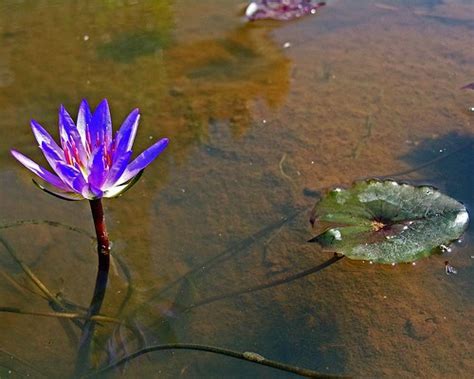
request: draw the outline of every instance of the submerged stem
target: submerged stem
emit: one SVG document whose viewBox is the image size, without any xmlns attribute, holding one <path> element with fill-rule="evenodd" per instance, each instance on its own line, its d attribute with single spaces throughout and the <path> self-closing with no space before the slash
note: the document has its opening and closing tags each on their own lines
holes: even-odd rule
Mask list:
<svg viewBox="0 0 474 379">
<path fill-rule="evenodd" d="M 90 361 L 90 352 L 96 324 L 93 317 L 99 314 L 105 295 L 107 285 L 110 262 L 110 246 L 101 199 L 90 200 L 90 205 L 95 227 L 97 242 L 98 264 L 98 269 L 93 297 L 90 304 L 87 314 L 88 319 L 85 324 L 83 332 L 81 336 L 76 363 L 75 372 L 76 377 L 80 376 L 89 369 Z"/>
<path fill-rule="evenodd" d="M 175 350 L 179 349 L 201 351 L 222 355 L 234 358 L 288 372 L 297 374 L 301 376 L 315 378 L 347 378 L 344 376 L 333 375 L 320 373 L 316 371 L 286 364 L 281 362 L 268 359 L 254 352 L 240 352 L 228 349 L 213 346 L 187 343 L 176 343 L 172 344 L 154 345 L 135 352 L 95 372 L 89 374 L 84 377 L 97 377 L 123 365 L 128 362 L 142 355 L 152 352 L 164 350 Z"/>
<path fill-rule="evenodd" d="M 27 311 L 14 307 L 6 307 L 0 306 L 0 312 L 11 313 L 36 316 L 57 318 L 62 319 L 79 319 L 95 321 L 100 322 L 105 322 L 117 324 L 122 324 L 122 321 L 116 318 L 111 317 L 103 315 L 94 315 L 89 320 L 87 314 L 78 313 L 58 312 L 45 312 Z"/>
<path fill-rule="evenodd" d="M 185 312 L 189 312 L 191 310 L 195 308 L 215 302 L 221 300 L 254 292 L 289 283 L 295 280 L 299 279 L 316 272 L 320 271 L 325 268 L 345 257 L 342 255 L 334 254 L 334 256 L 328 260 L 317 266 L 310 268 L 292 275 L 269 282 L 251 287 L 248 287 L 243 289 L 232 291 L 226 294 L 218 295 L 207 298 L 190 305 L 189 307 L 185 309 Z"/>
<path fill-rule="evenodd" d="M 41 281 L 25 263 L 17 256 L 13 249 L 6 240 L 0 237 L 0 244 L 2 244 L 10 255 L 17 263 L 28 277 L 36 286 L 42 293 L 40 296 L 44 297 L 48 300 L 49 304 L 53 309 L 61 311 L 65 311 L 67 309 L 65 305 L 58 297 L 53 295 L 51 292 Z M 81 329 L 83 329 L 83 325 L 80 321 L 75 319 L 73 322 L 75 325 Z"/>
</svg>

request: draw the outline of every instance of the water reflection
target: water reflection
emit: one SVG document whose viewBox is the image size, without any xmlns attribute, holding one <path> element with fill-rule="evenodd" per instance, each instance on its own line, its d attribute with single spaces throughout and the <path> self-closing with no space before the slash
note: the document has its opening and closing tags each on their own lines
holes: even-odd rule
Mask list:
<svg viewBox="0 0 474 379">
<path fill-rule="evenodd" d="M 189 42 L 172 41 L 173 19 L 170 5 L 166 2 L 142 2 L 132 6 L 125 3 L 102 4 L 96 9 L 92 6 L 77 7 L 71 4 L 59 4 L 46 8 L 47 12 L 40 17 L 35 16 L 43 8 L 29 7 L 25 4 L 12 9 L 5 23 L 3 39 L 8 42 L 2 46 L 5 63 L 3 85 L 8 87 L 2 98 L 2 130 L 14 132 L 25 129 L 29 117 L 34 117 L 47 125 L 56 125 L 54 103 L 76 108 L 78 99 L 86 97 L 95 103 L 107 94 L 118 120 L 123 119 L 125 110 L 135 104 L 141 108 L 144 120 L 143 135 L 152 138 L 164 135 L 172 137 L 174 147 L 172 152 L 179 161 L 186 155 L 186 147 L 206 140 L 209 119 L 231 120 L 234 135 L 242 135 L 252 122 L 250 110 L 255 101 L 262 100 L 273 107 L 282 103 L 288 90 L 290 62 L 270 38 L 267 27 L 240 25 L 223 36 Z M 14 133 L 20 150 L 30 144 L 24 133 Z M 34 35 L 22 25 L 30 25 L 33 21 L 42 32 Z M 90 18 L 91 14 L 97 14 L 92 23 L 82 21 Z M 77 12 L 72 19 L 64 15 Z M 55 51 L 46 56 L 43 51 Z M 2 145 L 4 152 L 9 147 Z"/>
<path fill-rule="evenodd" d="M 171 120 L 179 151 L 190 144 L 207 142 L 209 135 L 209 129 L 213 120 L 229 122 L 234 136 L 241 136 L 252 124 L 251 110 L 256 101 L 263 100 L 271 107 L 279 106 L 285 98 L 288 91 L 290 62 L 283 54 L 281 49 L 270 40 L 267 29 L 246 25 L 233 30 L 223 38 L 201 40 L 182 44 L 168 50 L 165 59 L 167 63 L 170 81 L 169 99 L 173 114 L 180 115 L 180 118 Z M 167 114 L 163 122 L 167 123 L 171 115 Z"/>
</svg>

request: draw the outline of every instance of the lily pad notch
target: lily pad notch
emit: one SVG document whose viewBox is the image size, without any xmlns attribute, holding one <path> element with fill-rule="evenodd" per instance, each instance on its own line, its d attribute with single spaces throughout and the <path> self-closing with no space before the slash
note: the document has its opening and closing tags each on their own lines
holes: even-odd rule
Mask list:
<svg viewBox="0 0 474 379">
<path fill-rule="evenodd" d="M 324 250 L 342 254 L 351 259 L 371 261 L 375 263 L 388 264 L 413 262 L 436 252 L 441 248 L 460 238 L 468 226 L 469 216 L 465 206 L 461 203 L 430 186 L 415 186 L 390 180 L 369 179 L 364 181 L 355 182 L 349 189 L 336 188 L 331 190 L 317 202 L 312 212 L 310 222 L 322 232 L 308 242 L 317 242 Z"/>
</svg>

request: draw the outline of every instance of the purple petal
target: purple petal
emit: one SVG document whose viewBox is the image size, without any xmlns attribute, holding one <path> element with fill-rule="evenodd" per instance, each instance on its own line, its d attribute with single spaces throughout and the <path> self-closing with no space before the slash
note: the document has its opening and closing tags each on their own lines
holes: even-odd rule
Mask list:
<svg viewBox="0 0 474 379">
<path fill-rule="evenodd" d="M 108 151 L 112 140 L 112 126 L 110 112 L 107 100 L 105 98 L 97 107 L 94 112 L 89 126 L 89 130 L 91 141 L 91 149 L 92 151 L 97 147 L 101 145 L 105 142 Z"/>
<path fill-rule="evenodd" d="M 104 188 L 108 188 L 114 185 L 122 175 L 127 167 L 128 164 L 132 155 L 132 150 L 124 153 L 119 156 L 115 155 L 115 161 L 110 169 L 106 180 L 104 184 Z"/>
<path fill-rule="evenodd" d="M 15 150 L 12 149 L 11 152 L 14 157 L 27 168 L 38 176 L 45 181 L 58 188 L 64 191 L 71 191 L 71 187 L 67 186 L 59 177 L 53 174 L 49 171 L 42 167 L 37 164 L 29 158 Z"/>
<path fill-rule="evenodd" d="M 49 145 L 44 142 L 40 145 L 40 148 L 49 164 L 53 169 L 54 170 L 56 166 L 59 162 L 64 163 L 65 163 L 64 155 L 61 150 L 61 152 L 59 152 L 55 149 Z"/>
<path fill-rule="evenodd" d="M 86 162 L 87 157 L 83 143 L 80 135 L 78 130 L 71 117 L 65 108 L 61 105 L 59 113 L 59 126 L 61 142 L 63 149 L 67 149 L 72 157 L 76 157 L 78 154 L 78 158 L 83 162 Z"/>
<path fill-rule="evenodd" d="M 147 149 L 143 152 L 128 165 L 123 174 L 117 182 L 119 184 L 123 183 L 131 179 L 147 166 L 168 146 L 169 140 L 168 138 L 164 138 L 159 141 Z"/>
<path fill-rule="evenodd" d="M 81 172 L 77 169 L 71 166 L 65 164 L 59 161 L 54 168 L 60 178 L 76 192 L 81 194 L 83 189 L 87 184 Z"/>
<path fill-rule="evenodd" d="M 44 143 L 40 146 L 40 147 L 46 159 L 50 165 L 53 169 L 53 170 L 57 171 L 56 168 L 58 164 L 68 165 L 68 163 L 61 156 L 57 154 L 57 152 L 48 145 Z M 56 173 L 59 175 L 58 171 Z"/>
<path fill-rule="evenodd" d="M 139 110 L 135 109 L 129 114 L 123 123 L 118 132 L 115 139 L 115 147 L 114 156 L 113 160 L 120 159 L 121 155 L 126 152 L 131 151 L 136 134 L 140 117 Z"/>
<path fill-rule="evenodd" d="M 84 146 L 86 146 L 88 125 L 90 124 L 92 116 L 89 105 L 85 99 L 83 99 L 80 105 L 78 113 L 77 124 L 77 129 L 80 135 L 83 142 Z"/>
<path fill-rule="evenodd" d="M 59 110 L 59 128 L 61 143 L 64 150 L 66 148 L 66 144 L 73 136 L 73 134 L 79 135 L 75 124 L 71 117 L 62 104 Z"/>
<path fill-rule="evenodd" d="M 106 166 L 105 151 L 105 146 L 101 145 L 96 151 L 93 157 L 90 162 L 89 171 L 90 173 L 88 177 L 88 183 L 95 187 L 100 188 L 104 182 L 107 176 L 108 171 Z"/>
<path fill-rule="evenodd" d="M 144 171 L 145 170 L 142 170 L 130 180 L 120 185 L 112 187 L 104 192 L 104 197 L 111 198 L 120 196 L 126 192 L 131 188 L 138 182 L 142 175 Z"/>
<path fill-rule="evenodd" d="M 75 191 L 81 193 L 82 188 L 85 184 L 85 180 L 82 173 L 79 169 L 68 164 L 55 155 L 55 152 L 47 145 L 43 143 L 41 147 L 43 153 L 51 166 L 56 173 L 62 181 Z"/>
<path fill-rule="evenodd" d="M 84 187 L 82 189 L 81 193 L 83 197 L 90 200 L 100 198 L 102 198 L 104 193 L 103 191 L 96 187 L 87 183 L 86 183 Z"/>
<path fill-rule="evenodd" d="M 64 159 L 64 152 L 57 144 L 48 132 L 38 123 L 34 120 L 31 120 L 31 127 L 35 137 L 40 147 L 44 144 L 48 145 L 55 153 L 58 156 Z"/>
<path fill-rule="evenodd" d="M 101 198 L 103 195 L 103 191 L 90 184 L 89 187 L 89 191 L 92 196 L 92 200 L 94 198 Z"/>
</svg>

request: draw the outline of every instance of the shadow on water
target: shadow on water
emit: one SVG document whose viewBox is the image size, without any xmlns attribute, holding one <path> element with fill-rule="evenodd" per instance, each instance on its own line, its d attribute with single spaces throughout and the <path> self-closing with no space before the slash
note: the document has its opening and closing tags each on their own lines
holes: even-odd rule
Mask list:
<svg viewBox="0 0 474 379">
<path fill-rule="evenodd" d="M 225 294 L 210 297 L 199 301 L 189 306 L 187 310 L 189 310 L 212 303 L 221 300 L 239 296 L 285 284 L 288 284 L 294 281 L 309 275 L 320 271 L 331 265 L 344 257 L 345 256 L 339 256 L 335 254 L 334 256 L 321 264 L 316 266 L 289 276 L 266 283 L 229 292 Z"/>
<path fill-rule="evenodd" d="M 460 262 L 464 261 L 463 271 L 458 274 L 458 288 L 463 290 L 463 295 L 469 299 L 474 298 L 474 289 L 472 285 L 472 277 L 474 270 L 472 263 L 472 241 L 474 237 L 473 219 L 474 215 L 474 135 L 452 132 L 436 138 L 424 140 L 411 152 L 403 156 L 403 160 L 420 169 L 413 172 L 415 180 L 431 184 L 450 196 L 460 201 L 466 205 L 471 218 L 470 225 L 466 232 L 465 241 L 460 245 L 464 245 L 463 254 L 457 258 Z M 409 174 L 408 178 L 413 177 Z"/>
<path fill-rule="evenodd" d="M 472 210 L 474 205 L 474 180 L 472 174 L 474 170 L 474 136 L 452 132 L 434 139 L 428 139 L 421 142 L 413 151 L 402 157 L 402 159 L 415 167 L 421 167 L 412 174 L 417 174 L 421 179 L 433 185 L 452 197 L 464 203 L 468 208 Z"/>
</svg>

